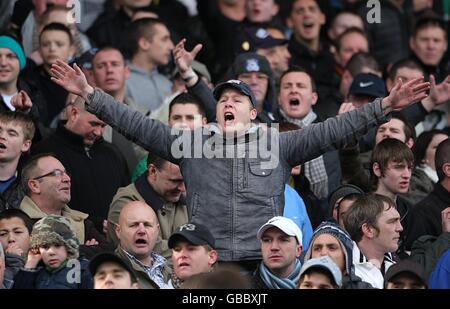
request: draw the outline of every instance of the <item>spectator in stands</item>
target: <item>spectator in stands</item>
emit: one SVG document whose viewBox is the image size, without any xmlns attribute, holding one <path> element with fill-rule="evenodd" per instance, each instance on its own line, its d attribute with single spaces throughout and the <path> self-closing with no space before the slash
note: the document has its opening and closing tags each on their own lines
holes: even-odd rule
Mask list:
<svg viewBox="0 0 450 309">
<path fill-rule="evenodd" d="M 412 152 L 405 144 L 398 140 L 389 138 L 381 141 L 377 145 L 372 153 L 371 164 L 372 168 L 371 172 L 371 176 L 376 188 L 374 193 L 385 196 L 391 199 L 396 204 L 396 209 L 400 215 L 400 222 L 405 232 L 408 228 L 409 222 L 409 218 L 412 205 L 400 196 L 400 194 L 407 194 L 411 177 L 414 160 Z M 401 232 L 400 237 L 399 253 L 404 250 L 404 242 L 405 234 Z"/>
<path fill-rule="evenodd" d="M 24 267 L 30 244 L 30 237 L 32 230 L 33 223 L 29 216 L 19 209 L 8 209 L 0 212 L 0 242 L 3 248 L 5 254 L 6 270 L 5 269 L 4 283 L 6 288 L 12 288 L 14 281 L 14 277 L 19 270 Z"/>
<path fill-rule="evenodd" d="M 325 16 L 322 12 L 316 0 L 296 0 L 292 2 L 290 21 L 292 23 L 294 32 L 289 43 L 289 50 L 292 56 L 290 64 L 304 67 L 311 75 L 312 79 L 314 79 L 318 86 L 319 92 L 324 90 L 328 91 L 330 87 L 333 87 L 333 74 L 330 74 L 330 69 L 335 67 L 335 62 L 333 56 L 330 51 L 329 45 L 320 39 L 320 32 L 326 20 Z"/>
<path fill-rule="evenodd" d="M 445 141 L 441 142 L 437 148 L 435 158 L 435 165 L 439 180 L 439 182 L 435 184 L 434 190 L 414 207 L 411 212 L 409 220 L 410 227 L 407 231 L 406 248 L 408 249 L 412 247 L 413 242 L 421 236 L 426 235 L 439 236 L 443 232 L 442 215 L 441 213 L 450 205 L 450 139 L 446 139 Z"/>
<path fill-rule="evenodd" d="M 0 113 L 0 149 L 2 150 L 0 153 L 0 211 L 12 208 L 19 208 L 20 203 L 24 195 L 23 189 L 18 178 L 17 173 L 18 166 L 21 156 L 29 151 L 35 131 L 35 127 L 30 116 L 19 112 L 9 112 Z"/>
<path fill-rule="evenodd" d="M 438 145 L 449 137 L 443 130 L 432 130 L 423 132 L 417 139 L 412 149 L 414 156 L 414 161 L 416 165 L 413 171 L 410 183 L 410 189 L 406 197 L 413 205 L 418 203 L 430 193 L 432 192 L 435 185 L 439 181 L 437 174 L 435 164 L 435 154 Z"/>
<path fill-rule="evenodd" d="M 21 203 L 20 208 L 35 222 L 48 215 L 64 216 L 70 223 L 80 244 L 80 252 L 88 258 L 91 257 L 102 248 L 108 248 L 105 237 L 97 231 L 92 221 L 88 219 L 88 214 L 83 213 L 72 209 L 67 206 L 71 199 L 71 179 L 61 162 L 51 154 L 42 153 L 31 158 L 25 165 L 22 171 L 22 182 L 26 195 Z"/>
<path fill-rule="evenodd" d="M 446 24 L 437 14 L 428 12 L 428 13 L 422 15 L 416 22 L 410 38 L 409 45 L 413 53 L 413 59 L 419 62 L 424 68 L 427 75 L 433 74 L 438 83 L 442 82 L 449 73 L 450 73 L 444 61 L 444 55 L 448 45 L 448 37 Z"/>
<path fill-rule="evenodd" d="M 74 232 L 69 222 L 65 217 L 50 215 L 40 220 L 33 226 L 33 230 L 31 236 L 30 248 L 25 266 L 17 274 L 14 279 L 14 289 L 91 289 L 93 284 L 91 276 L 88 269 L 88 261 L 82 258 L 78 258 L 79 254 L 78 250 L 79 244 Z M 75 269 L 79 272 L 76 281 L 71 274 Z"/>
<path fill-rule="evenodd" d="M 142 108 L 151 111 L 156 110 L 163 102 L 165 98 L 171 94 L 171 90 L 172 84 L 168 78 L 162 74 L 158 72 L 157 66 L 168 64 L 174 46 L 168 29 L 160 19 L 144 18 L 134 21 L 131 25 L 129 34 L 130 38 L 131 54 L 131 60 L 129 67 L 131 72 L 129 77 L 126 82 L 126 95 L 133 99 Z"/>
<path fill-rule="evenodd" d="M 166 259 L 153 251 L 159 232 L 159 224 L 155 213 L 150 206 L 140 201 L 133 201 L 124 206 L 120 213 L 119 222 L 116 226 L 116 233 L 119 240 L 119 245 L 115 253 L 131 268 L 135 271 L 140 288 L 145 289 L 153 289 L 166 288 L 169 277 L 170 271 L 166 265 Z"/>
<path fill-rule="evenodd" d="M 373 288 L 370 284 L 362 281 L 355 273 L 353 262 L 353 242 L 347 232 L 337 224 L 331 221 L 324 221 L 314 232 L 311 241 L 311 245 L 304 257 L 306 264 L 309 259 L 311 259 L 323 256 L 329 256 L 340 269 L 342 276 L 342 289 L 358 289 Z"/>
<path fill-rule="evenodd" d="M 348 62 L 355 53 L 362 52 L 369 52 L 369 44 L 365 33 L 363 29 L 354 27 L 356 28 L 349 28 L 339 35 L 336 40 L 336 50 L 334 56 L 336 63 L 336 72 L 339 77 L 341 77 L 344 69 Z"/>
<path fill-rule="evenodd" d="M 298 289 L 340 289 L 342 286 L 342 277 L 341 272 L 337 266 L 332 259 L 328 256 L 321 256 L 323 257 L 313 258 L 306 261 L 302 267 L 300 274 L 301 274 L 300 279 L 298 285 Z"/>
<path fill-rule="evenodd" d="M 384 281 L 384 275 L 391 265 L 395 263 L 392 253 L 397 252 L 400 235 L 403 229 L 400 220 L 400 216 L 393 201 L 388 197 L 372 194 L 360 196 L 349 209 L 344 217 L 344 224 L 351 238 L 356 244 L 353 248 L 353 262 L 355 266 L 355 274 L 375 288 L 382 289 Z"/>
<path fill-rule="evenodd" d="M 329 38 L 333 44 L 336 44 L 337 38 L 349 28 L 358 28 L 364 31 L 364 26 L 362 18 L 358 15 L 350 11 L 342 10 L 335 15 L 332 20 L 328 29 L 327 33 Z"/>
<path fill-rule="evenodd" d="M 28 72 L 28 80 L 31 84 L 33 81 L 41 92 L 45 101 L 46 114 L 40 115 L 44 117 L 43 122 L 48 127 L 55 117 L 62 111 L 65 106 L 66 99 L 68 94 L 66 90 L 56 85 L 50 80 L 51 76 L 50 67 L 58 59 L 68 63 L 73 56 L 75 51 L 73 39 L 71 32 L 65 25 L 57 23 L 51 23 L 44 27 L 39 37 L 39 51 L 42 57 L 43 61 L 42 65 L 29 69 L 33 71 Z"/>
<path fill-rule="evenodd" d="M 119 242 L 115 234 L 115 227 L 119 221 L 119 216 L 124 206 L 133 201 L 139 201 L 144 202 L 151 207 L 157 216 L 159 224 L 159 232 L 154 251 L 166 258 L 170 258 L 171 254 L 171 250 L 168 246 L 168 240 L 171 234 L 180 226 L 188 222 L 188 213 L 183 194 L 185 191 L 184 181 L 178 166 L 172 163 L 154 155 L 149 155 L 147 161 L 147 172 L 139 177 L 135 182 L 118 190 L 111 203 L 108 215 L 108 237 L 115 245 Z"/>
<path fill-rule="evenodd" d="M 98 50 L 92 60 L 92 71 L 96 86 L 112 96 L 118 101 L 128 106 L 145 114 L 149 113 L 148 109 L 143 108 L 132 99 L 125 95 L 125 83 L 129 76 L 130 72 L 128 67 L 122 54 L 118 49 L 110 47 L 105 47 Z M 115 145 L 122 153 L 126 160 L 130 174 L 131 174 L 139 161 L 144 158 L 147 152 L 143 149 L 127 139 L 120 133 L 108 126 L 104 128 L 103 136 L 105 140 Z"/>
<path fill-rule="evenodd" d="M 102 253 L 97 255 L 90 261 L 89 266 L 90 271 L 93 278 L 94 284 L 93 289 L 135 289 L 139 288 L 137 278 L 132 268 L 116 255 L 111 253 Z"/>
<path fill-rule="evenodd" d="M 185 141 L 183 149 L 189 151 L 193 145 L 192 132 L 181 130 L 172 136 L 168 127 L 114 102 L 112 98 L 88 85 L 84 75 L 78 67 L 73 68 L 62 62 L 52 68 L 55 75 L 54 81 L 86 99 L 88 110 L 94 111 L 114 126 L 132 136 L 148 149 L 180 165 L 187 185 L 187 204 L 194 209 L 192 222 L 207 226 L 216 239 L 219 261 L 246 261 L 251 269 L 256 263 L 260 253 L 254 233 L 268 218 L 270 214 L 281 214 L 285 181 L 292 168 L 325 152 L 355 141 L 370 128 L 386 120 L 384 115 L 394 109 L 400 109 L 418 100 L 425 99 L 429 84 L 417 79 L 404 84 L 398 84 L 387 97 L 365 105 L 361 108 L 326 122 L 312 125 L 303 129 L 280 134 L 272 128 L 260 125 L 252 125 L 252 120 L 256 119 L 256 99 L 247 84 L 234 80 L 223 83 L 217 86 L 213 95 L 205 105 L 214 106 L 217 99 L 216 117 L 219 124 L 205 128 L 200 140 L 205 147 L 209 138 L 219 139 L 214 145 L 223 145 L 223 138 L 231 135 L 250 146 L 256 146 L 258 140 L 265 141 L 268 135 L 275 138 L 278 146 L 270 149 L 280 149 L 276 166 L 270 168 L 271 160 L 263 164 L 259 156 L 244 164 L 248 155 L 238 158 L 233 155 L 228 159 L 208 158 L 202 154 L 200 158 L 193 159 L 187 158 L 187 153 L 171 152 L 171 143 L 181 136 L 181 141 Z M 230 173 L 229 164 L 239 164 L 236 171 L 248 176 L 242 185 Z M 238 214 L 235 219 L 224 224 L 224 220 L 230 213 Z M 223 150 L 236 148 L 234 144 L 230 145 L 225 143 Z M 230 205 L 230 196 L 237 198 Z M 246 133 L 250 140 L 245 140 Z M 261 135 L 257 132 L 268 132 Z"/>
<path fill-rule="evenodd" d="M 262 261 L 253 275 L 254 283 L 255 288 L 272 289 L 293 289 L 297 286 L 300 274 L 301 263 L 299 259 L 302 252 L 302 233 L 298 226 L 290 219 L 278 216 L 272 218 L 258 230 L 257 237 L 261 242 Z"/>
<path fill-rule="evenodd" d="M 32 154 L 52 152 L 71 175 L 71 198 L 68 206 L 72 209 L 84 212 L 89 215 L 98 231 L 103 231 L 103 222 L 107 217 L 107 213 L 112 199 L 118 188 L 125 186 L 129 183 L 129 174 L 125 160 L 119 150 L 113 145 L 103 140 L 102 135 L 103 129 L 106 124 L 94 115 L 84 110 L 84 103 L 82 99 L 78 98 L 73 105 L 67 106 L 69 115 L 66 123 L 58 127 L 55 133 L 33 147 Z"/>
<path fill-rule="evenodd" d="M 280 79 L 280 86 L 278 99 L 280 118 L 282 122 L 287 122 L 296 124 L 301 128 L 305 128 L 321 121 L 314 112 L 313 107 L 316 103 L 318 99 L 318 95 L 315 82 L 309 74 L 304 69 L 296 67 L 291 67 L 288 71 L 284 72 Z M 309 180 L 312 192 L 321 200 L 325 200 L 328 196 L 329 192 L 331 192 L 340 184 L 340 169 L 337 151 L 331 151 L 303 164 L 302 168 L 307 179 Z M 324 208 L 329 208 L 325 205 Z"/>
<path fill-rule="evenodd" d="M 212 271 L 215 269 L 217 262 L 217 252 L 215 249 L 215 240 L 214 238 L 207 228 L 199 224 L 188 223 L 180 226 L 170 237 L 168 243 L 169 248 L 172 249 L 172 256 L 173 272 L 169 284 L 172 288 L 179 288 L 182 283 L 194 275 L 201 273 L 207 273 Z"/>
<path fill-rule="evenodd" d="M 346 213 L 353 203 L 360 195 L 365 193 L 360 188 L 354 185 L 349 184 L 345 184 L 338 187 L 335 191 L 330 194 L 329 199 L 329 206 L 332 211 L 331 215 L 336 222 L 341 226 L 341 228 L 345 229 L 343 222 L 343 218 Z"/>
<path fill-rule="evenodd" d="M 389 268 L 385 275 L 384 281 L 385 279 L 384 288 L 387 289 L 427 289 L 427 278 L 424 270 L 422 266 L 414 262 L 407 260 L 403 260 Z"/>
</svg>

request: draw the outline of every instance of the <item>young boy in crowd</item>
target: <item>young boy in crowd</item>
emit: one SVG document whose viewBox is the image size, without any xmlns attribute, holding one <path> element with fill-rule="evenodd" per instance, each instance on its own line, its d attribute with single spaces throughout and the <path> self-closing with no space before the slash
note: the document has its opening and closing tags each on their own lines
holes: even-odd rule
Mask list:
<svg viewBox="0 0 450 309">
<path fill-rule="evenodd" d="M 34 225 L 31 237 L 30 249 L 25 267 L 19 271 L 15 278 L 14 288 L 39 289 L 91 289 L 93 285 L 92 277 L 88 269 L 88 261 L 83 259 L 78 259 L 78 253 L 79 244 L 77 239 L 68 219 L 60 216 L 50 215 L 40 220 Z"/>
</svg>

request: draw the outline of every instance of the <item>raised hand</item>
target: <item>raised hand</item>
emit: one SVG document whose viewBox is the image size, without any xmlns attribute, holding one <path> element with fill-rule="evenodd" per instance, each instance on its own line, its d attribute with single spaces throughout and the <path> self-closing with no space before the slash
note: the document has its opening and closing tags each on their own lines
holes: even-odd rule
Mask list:
<svg viewBox="0 0 450 309">
<path fill-rule="evenodd" d="M 444 81 L 439 84 L 436 85 L 435 79 L 433 75 L 430 75 L 430 92 L 429 97 L 432 102 L 434 106 L 442 104 L 450 100 L 450 75 L 447 76 L 444 80 Z"/>
<path fill-rule="evenodd" d="M 177 67 L 181 74 L 186 72 L 192 69 L 192 63 L 195 58 L 200 50 L 202 49 L 202 44 L 197 44 L 191 52 L 189 52 L 186 50 L 184 45 L 186 41 L 186 39 L 182 39 L 175 47 L 173 51 L 174 60 Z"/>
<path fill-rule="evenodd" d="M 404 83 L 399 79 L 392 89 L 388 96 L 382 100 L 382 104 L 383 108 L 388 109 L 388 111 L 401 109 L 415 102 L 423 100 L 427 97 L 427 92 L 430 88 L 430 82 L 423 82 L 423 77 L 419 77 Z"/>
<path fill-rule="evenodd" d="M 85 243 L 86 246 L 92 246 L 97 245 L 99 244 L 97 240 L 93 238 L 93 239 L 89 240 L 88 239 Z"/>
<path fill-rule="evenodd" d="M 28 113 L 31 109 L 33 104 L 30 98 L 26 92 L 22 90 L 20 92 L 15 95 L 11 98 L 11 103 L 16 109 L 17 110 Z"/>
<path fill-rule="evenodd" d="M 69 92 L 77 95 L 82 97 L 87 101 L 87 95 L 94 92 L 94 89 L 88 83 L 86 78 L 84 74 L 81 70 L 76 63 L 71 67 L 66 63 L 60 60 L 56 60 L 58 61 L 52 65 L 51 70 L 53 77 L 51 77 L 51 80 L 65 89 Z"/>
<path fill-rule="evenodd" d="M 340 115 L 355 109 L 355 107 L 352 102 L 343 102 L 340 106 L 338 113 L 338 115 Z"/>
<path fill-rule="evenodd" d="M 25 267 L 28 268 L 36 268 L 42 258 L 39 248 L 30 248 L 26 262 Z"/>
<path fill-rule="evenodd" d="M 6 249 L 5 250 L 6 253 L 15 255 L 22 256 L 24 252 L 23 251 L 16 243 L 10 243 Z"/>
</svg>

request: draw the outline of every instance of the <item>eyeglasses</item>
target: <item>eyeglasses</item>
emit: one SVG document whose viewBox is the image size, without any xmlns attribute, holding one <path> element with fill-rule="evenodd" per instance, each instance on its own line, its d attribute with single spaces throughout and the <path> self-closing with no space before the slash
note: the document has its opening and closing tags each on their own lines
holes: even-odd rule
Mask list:
<svg viewBox="0 0 450 309">
<path fill-rule="evenodd" d="M 66 171 L 58 169 L 56 169 L 52 171 L 43 175 L 33 178 L 33 180 L 38 180 L 42 178 L 51 176 L 52 177 L 63 177 L 63 175 L 68 175 L 66 176 L 70 177 L 70 174 Z"/>
</svg>

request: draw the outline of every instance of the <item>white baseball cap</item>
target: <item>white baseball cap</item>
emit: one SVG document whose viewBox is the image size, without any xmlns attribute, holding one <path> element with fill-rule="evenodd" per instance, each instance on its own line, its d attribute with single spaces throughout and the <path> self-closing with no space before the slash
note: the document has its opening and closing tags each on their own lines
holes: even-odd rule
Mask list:
<svg viewBox="0 0 450 309">
<path fill-rule="evenodd" d="M 258 239 L 261 239 L 264 232 L 268 229 L 272 227 L 275 227 L 279 229 L 286 234 L 290 236 L 296 237 L 299 244 L 302 245 L 302 233 L 300 229 L 297 224 L 290 219 L 286 217 L 278 216 L 276 216 L 272 218 L 262 226 L 261 227 L 258 231 L 257 236 Z"/>
</svg>

